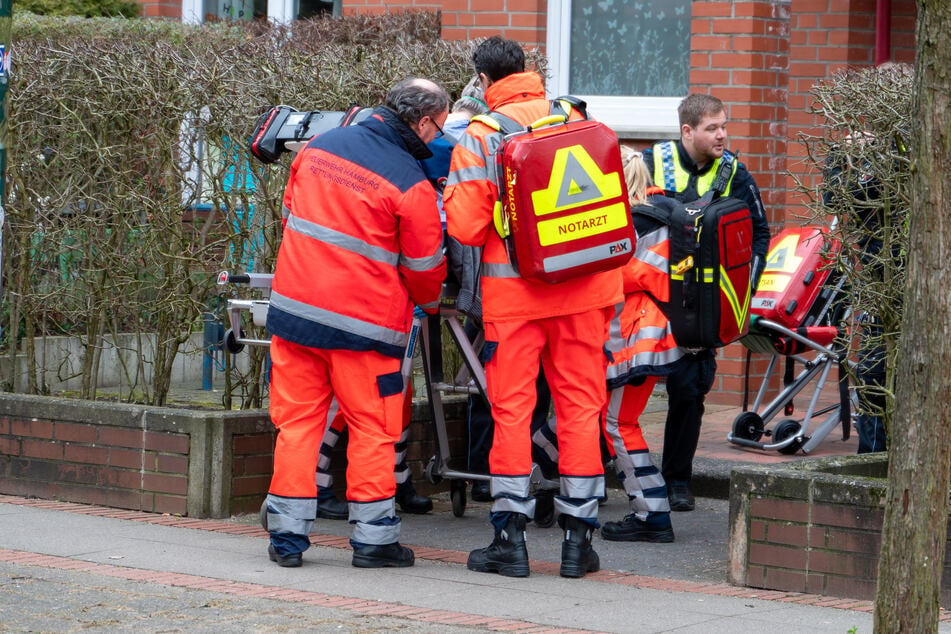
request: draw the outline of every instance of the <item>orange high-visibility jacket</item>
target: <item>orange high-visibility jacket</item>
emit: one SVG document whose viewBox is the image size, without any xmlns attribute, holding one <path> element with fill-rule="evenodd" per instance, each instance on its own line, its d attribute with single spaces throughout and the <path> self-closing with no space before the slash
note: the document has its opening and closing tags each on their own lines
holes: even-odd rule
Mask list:
<svg viewBox="0 0 951 634">
<path fill-rule="evenodd" d="M 484 247 L 481 276 L 484 320 L 488 322 L 535 319 L 578 313 L 613 305 L 621 301 L 621 273 L 619 269 L 577 278 L 555 284 L 522 279 L 509 260 L 505 245 L 494 229 L 493 209 L 498 196 L 493 153 L 501 140 L 501 134 L 483 123 L 476 121 L 469 125 L 453 152 L 447 186 L 443 194 L 443 204 L 446 212 L 448 233 L 464 244 Z M 532 71 L 510 75 L 495 82 L 485 91 L 485 98 L 488 106 L 524 125 L 528 125 L 548 115 L 550 108 L 540 76 Z"/>
<path fill-rule="evenodd" d="M 633 257 L 623 269 L 625 299 L 623 308 L 612 322 L 607 347 L 613 357 L 608 369 L 608 388 L 612 389 L 643 376 L 667 375 L 685 353 L 675 342 L 668 319 L 654 301 L 669 301 L 669 231 L 667 226 L 642 216 L 635 216 L 637 241 Z M 650 195 L 647 204 L 662 208 L 672 204 L 672 200 L 661 195 Z M 661 193 L 660 188 L 651 188 L 648 193 Z"/>
<path fill-rule="evenodd" d="M 284 201 L 285 226 L 272 285 L 266 328 L 273 334 L 300 345 L 328 349 L 375 350 L 387 356 L 401 357 L 407 344 L 414 304 L 435 313 L 445 273 L 441 225 L 434 190 L 417 161 L 429 152 L 418 136 L 389 109 L 378 107 L 370 117 L 357 125 L 334 129 L 315 137 L 302 149 L 292 163 Z"/>
</svg>

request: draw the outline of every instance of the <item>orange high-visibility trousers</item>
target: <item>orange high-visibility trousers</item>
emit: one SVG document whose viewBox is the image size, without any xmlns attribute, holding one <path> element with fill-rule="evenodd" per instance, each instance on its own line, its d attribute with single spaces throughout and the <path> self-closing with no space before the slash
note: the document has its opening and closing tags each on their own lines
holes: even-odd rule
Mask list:
<svg viewBox="0 0 951 634">
<path fill-rule="evenodd" d="M 601 426 L 600 417 L 606 401 L 605 375 L 607 363 L 602 344 L 607 338 L 607 326 L 614 307 L 567 315 L 524 321 L 485 323 L 486 341 L 492 356 L 486 362 L 487 386 L 495 428 L 489 463 L 492 476 L 492 493 L 496 499 L 493 511 L 511 510 L 532 515 L 533 505 L 527 498 L 527 480 L 532 464 L 530 423 L 536 396 L 535 384 L 540 360 L 550 387 L 557 421 L 556 432 L 559 451 L 558 468 L 561 478 L 562 498 L 594 499 L 603 494 L 603 468 L 600 448 Z M 596 504 L 578 511 L 580 517 L 596 516 Z M 575 515 L 571 509 L 560 508 L 556 499 L 557 510 Z M 517 501 L 500 500 L 500 494 Z"/>
<path fill-rule="evenodd" d="M 393 497 L 395 490 L 393 471 L 394 445 L 402 431 L 404 400 L 400 359 L 385 356 L 373 351 L 328 350 L 304 347 L 272 335 L 270 354 L 272 359 L 270 401 L 271 419 L 279 431 L 275 448 L 273 473 L 269 493 L 287 498 L 316 498 L 315 473 L 319 448 L 325 430 L 331 400 L 335 394 L 349 427 L 347 482 L 347 498 L 352 501 L 369 502 Z"/>
</svg>

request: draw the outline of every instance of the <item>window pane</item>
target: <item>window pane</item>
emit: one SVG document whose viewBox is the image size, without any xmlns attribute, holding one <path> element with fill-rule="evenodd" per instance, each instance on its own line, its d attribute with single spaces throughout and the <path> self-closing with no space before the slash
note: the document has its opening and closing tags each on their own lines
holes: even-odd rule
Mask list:
<svg viewBox="0 0 951 634">
<path fill-rule="evenodd" d="M 682 96 L 688 92 L 691 0 L 572 0 L 571 5 L 570 72 L 569 82 L 571 94 L 622 96 Z"/>
</svg>

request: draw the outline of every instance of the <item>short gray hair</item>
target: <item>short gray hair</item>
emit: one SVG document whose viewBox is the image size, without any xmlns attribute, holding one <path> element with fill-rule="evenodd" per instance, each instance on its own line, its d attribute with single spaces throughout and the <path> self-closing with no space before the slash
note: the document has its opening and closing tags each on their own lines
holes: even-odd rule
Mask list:
<svg viewBox="0 0 951 634">
<path fill-rule="evenodd" d="M 416 77 L 403 80 L 396 84 L 387 94 L 385 100 L 385 106 L 397 113 L 400 119 L 408 125 L 415 125 L 424 117 L 428 116 L 433 117 L 448 110 L 449 102 L 448 95 L 443 87 L 436 83 L 426 79 Z"/>
<path fill-rule="evenodd" d="M 479 77 L 475 75 L 462 91 L 459 99 L 455 101 L 452 107 L 452 112 L 465 112 L 474 116 L 487 113 L 489 109 L 484 99 L 484 92 L 481 85 Z"/>
</svg>

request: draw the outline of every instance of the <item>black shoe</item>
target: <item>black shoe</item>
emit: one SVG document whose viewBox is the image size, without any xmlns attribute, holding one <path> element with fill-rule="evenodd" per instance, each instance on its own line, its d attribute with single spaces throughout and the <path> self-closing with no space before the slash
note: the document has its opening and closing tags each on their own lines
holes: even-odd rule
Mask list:
<svg viewBox="0 0 951 634">
<path fill-rule="evenodd" d="M 525 529 L 528 518 L 522 513 L 512 513 L 503 531 L 499 533 L 488 547 L 470 552 L 467 563 L 467 569 L 482 572 L 494 572 L 504 576 L 513 577 L 527 577 L 530 573 L 529 563 L 525 541 Z"/>
<path fill-rule="evenodd" d="M 433 503 L 430 498 L 418 495 L 411 480 L 407 480 L 397 486 L 395 497 L 396 502 L 404 512 L 414 514 L 425 514 L 431 512 L 433 508 Z"/>
<path fill-rule="evenodd" d="M 355 548 L 352 557 L 352 566 L 360 568 L 403 567 L 414 566 L 414 552 L 409 548 L 403 546 L 397 542 L 385 545 L 369 545 Z"/>
<path fill-rule="evenodd" d="M 295 553 L 282 557 L 278 555 L 273 545 L 269 544 L 268 549 L 269 558 L 272 562 L 276 562 L 280 567 L 302 567 L 302 553 Z"/>
<path fill-rule="evenodd" d="M 555 520 L 554 497 L 555 492 L 552 490 L 540 490 L 535 495 L 535 506 L 534 523 L 541 528 L 548 528 L 552 526 Z"/>
<path fill-rule="evenodd" d="M 669 522 L 666 528 L 653 528 L 646 522 L 639 519 L 633 513 L 627 515 L 619 522 L 605 522 L 601 528 L 601 537 L 608 541 L 638 541 L 656 543 L 669 543 L 674 542 L 674 534 Z"/>
<path fill-rule="evenodd" d="M 599 557 L 592 547 L 591 542 L 593 527 L 579 518 L 563 514 L 561 516 L 565 535 L 562 545 L 562 558 L 560 572 L 561 577 L 576 578 L 582 577 L 588 572 L 597 572 L 600 568 Z"/>
<path fill-rule="evenodd" d="M 320 518 L 334 520 L 347 520 L 349 516 L 349 512 L 348 503 L 340 500 L 333 495 L 324 499 L 318 499 L 317 517 Z"/>
<path fill-rule="evenodd" d="M 489 481 L 483 480 L 477 480 L 473 482 L 471 492 L 471 500 L 479 502 L 488 502 L 492 501 L 490 486 Z"/>
<path fill-rule="evenodd" d="M 670 506 L 672 511 L 683 512 L 693 511 L 695 507 L 695 499 L 688 484 L 682 483 L 675 484 L 671 483 L 669 486 L 669 494 L 668 494 Z"/>
</svg>

